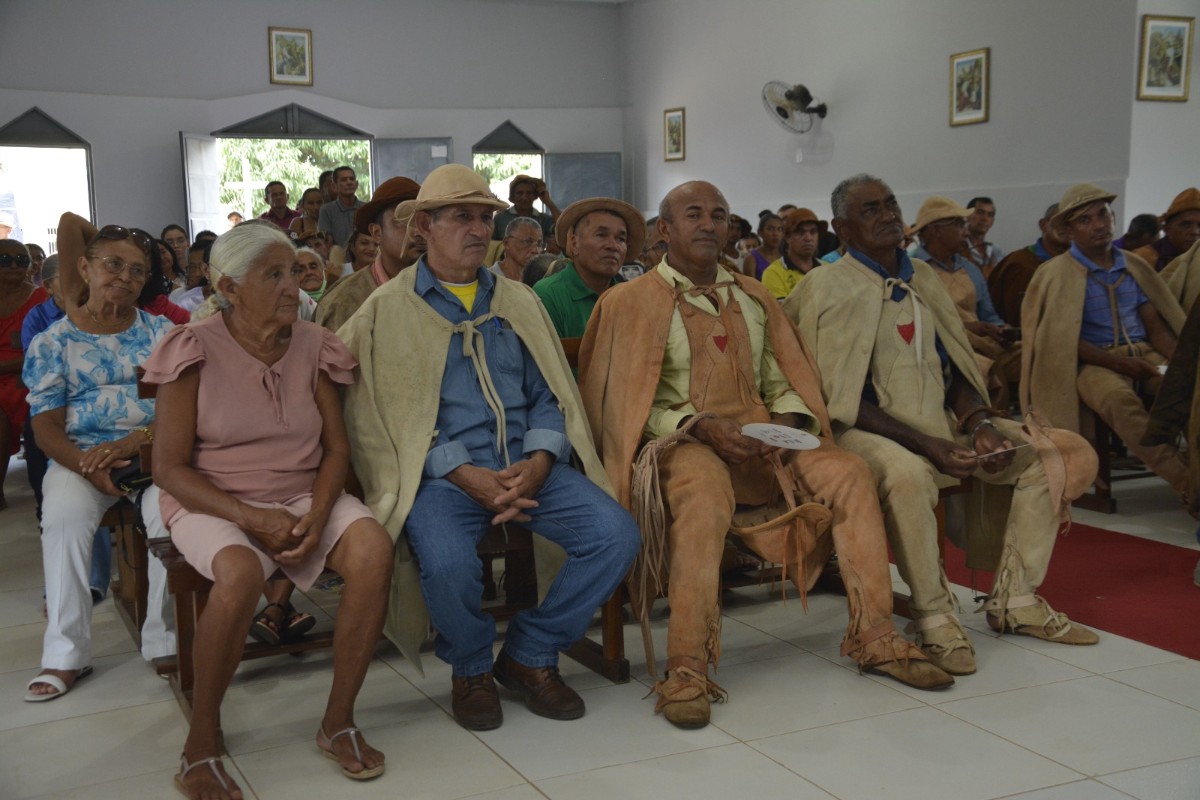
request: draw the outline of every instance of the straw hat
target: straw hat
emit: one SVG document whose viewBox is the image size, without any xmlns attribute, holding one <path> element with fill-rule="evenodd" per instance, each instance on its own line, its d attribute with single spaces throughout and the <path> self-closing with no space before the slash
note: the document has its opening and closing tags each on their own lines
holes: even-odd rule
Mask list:
<svg viewBox="0 0 1200 800">
<path fill-rule="evenodd" d="M 464 165 L 453 163 L 449 163 L 438 167 L 429 174 L 416 197 L 415 211 L 428 211 L 451 205 L 468 204 L 478 204 L 491 206 L 498 209 L 508 209 L 508 204 L 493 195 L 485 179 L 480 175 Z"/>
<path fill-rule="evenodd" d="M 1116 199 L 1117 195 L 1093 184 L 1082 183 L 1070 187 L 1061 198 L 1058 212 L 1051 218 L 1051 222 L 1059 224 L 1065 224 L 1069 221 L 1072 214 L 1083 207 L 1099 201 L 1108 202 Z"/>
<path fill-rule="evenodd" d="M 517 185 L 523 182 L 530 183 L 534 186 L 536 193 L 540 196 L 546 188 L 545 182 L 541 179 L 524 174 L 518 174 L 512 178 L 509 184 L 509 200 L 513 201 L 513 193 Z"/>
<path fill-rule="evenodd" d="M 567 235 L 584 216 L 595 211 L 606 211 L 615 214 L 624 220 L 627 230 L 627 259 L 635 258 L 641 253 L 645 238 L 645 219 L 639 211 L 628 203 L 612 198 L 592 198 L 574 202 L 564 209 L 556 222 L 555 229 L 555 237 L 561 249 L 566 252 Z"/>
<path fill-rule="evenodd" d="M 972 212 L 946 196 L 932 196 L 925 201 L 920 208 L 916 220 L 910 228 L 910 234 L 914 235 L 928 225 L 942 220 L 956 218 L 963 219 L 970 216 Z"/>
<path fill-rule="evenodd" d="M 370 201 L 356 211 L 354 219 L 354 227 L 357 232 L 365 234 L 369 233 L 369 225 L 375 222 L 381 210 L 388 205 L 400 201 L 416 199 L 421 187 L 418 183 L 406 177 L 393 177 L 382 183 L 375 191 Z"/>
</svg>

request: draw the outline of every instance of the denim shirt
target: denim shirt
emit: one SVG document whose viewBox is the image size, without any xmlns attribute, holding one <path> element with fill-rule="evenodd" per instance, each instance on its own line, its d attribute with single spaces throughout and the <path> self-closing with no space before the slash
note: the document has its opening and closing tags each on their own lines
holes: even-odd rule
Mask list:
<svg viewBox="0 0 1200 800">
<path fill-rule="evenodd" d="M 1076 245 L 1072 244 L 1069 253 L 1087 269 L 1087 275 L 1084 304 L 1080 336 L 1084 341 L 1103 348 L 1112 346 L 1116 339 L 1122 344 L 1144 341 L 1146 337 L 1145 328 L 1137 309 L 1149 300 L 1126 267 L 1126 260 L 1122 251 L 1118 249 L 1113 250 L 1114 265 L 1108 271 L 1087 257 Z M 1107 286 L 1117 284 L 1116 292 L 1119 318 L 1127 337 L 1121 335 L 1119 330 L 1114 335 L 1111 307 Z"/>
<path fill-rule="evenodd" d="M 529 352 L 507 320 L 495 317 L 480 326 L 485 363 L 505 413 L 506 441 L 511 461 L 517 461 L 540 449 L 548 452 L 558 461 L 566 461 L 572 449 L 565 431 L 565 421 L 556 399 Z M 465 463 L 498 471 L 506 466 L 497 446 L 497 419 L 487 403 L 472 361 L 463 354 L 463 333 L 453 333 L 448 347 L 437 416 L 437 439 L 425 458 L 425 478 L 441 478 Z M 417 271 L 415 291 L 441 316 L 454 325 L 489 314 L 496 281 L 494 274 L 482 266 L 477 271 L 478 286 L 473 309 L 469 312 L 432 274 L 423 256 L 414 267 Z"/>
</svg>

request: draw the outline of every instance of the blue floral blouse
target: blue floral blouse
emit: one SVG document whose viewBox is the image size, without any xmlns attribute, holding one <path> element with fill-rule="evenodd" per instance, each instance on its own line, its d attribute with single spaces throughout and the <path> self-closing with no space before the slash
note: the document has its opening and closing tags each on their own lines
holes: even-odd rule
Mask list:
<svg viewBox="0 0 1200 800">
<path fill-rule="evenodd" d="M 82 331 L 65 316 L 32 339 L 25 358 L 22 377 L 29 390 L 28 400 L 31 415 L 66 407 L 66 435 L 83 450 L 119 438 L 132 429 L 150 424 L 154 417 L 154 399 L 138 397 L 136 367 L 146 361 L 157 344 L 173 326 L 170 321 L 138 309 L 136 321 L 125 332 L 97 335 Z"/>
</svg>

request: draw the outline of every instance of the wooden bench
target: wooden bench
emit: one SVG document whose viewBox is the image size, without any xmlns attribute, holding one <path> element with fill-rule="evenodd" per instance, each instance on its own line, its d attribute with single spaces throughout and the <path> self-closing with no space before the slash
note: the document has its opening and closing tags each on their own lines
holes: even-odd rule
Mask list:
<svg viewBox="0 0 1200 800">
<path fill-rule="evenodd" d="M 121 562 L 130 564 L 130 590 L 135 596 L 131 607 L 141 609 L 135 640 L 140 642 L 140 627 L 145 618 L 147 550 L 162 562 L 167 572 L 167 590 L 174 601 L 177 651 L 175 656 L 155 659 L 155 669 L 169 677 L 172 688 L 185 713 L 190 717 L 194 680 L 194 640 L 196 623 L 204 609 L 211 583 L 190 566 L 168 538 L 146 541 L 144 527 L 139 525 L 140 539 L 131 533 L 128 550 L 132 554 Z M 508 534 L 498 527 L 491 528 L 480 543 L 478 551 L 488 573 L 497 557 L 505 557 L 505 595 L 504 602 L 484 608 L 499 620 L 508 619 L 519 611 L 538 604 L 531 533 L 511 525 Z M 584 638 L 566 650 L 567 655 L 614 682 L 627 682 L 630 678 L 629 664 L 624 652 L 621 604 L 614 595 L 601 609 L 601 644 Z M 298 654 L 332 646 L 333 634 L 331 630 L 313 633 L 301 640 L 273 645 L 258 642 L 245 645 L 242 661 L 284 654 Z M 572 366 L 576 363 L 580 340 L 562 340 Z M 154 397 L 158 386 L 142 382 L 139 370 L 139 396 Z M 142 462 L 148 470 L 152 465 L 149 447 L 143 449 Z"/>
</svg>

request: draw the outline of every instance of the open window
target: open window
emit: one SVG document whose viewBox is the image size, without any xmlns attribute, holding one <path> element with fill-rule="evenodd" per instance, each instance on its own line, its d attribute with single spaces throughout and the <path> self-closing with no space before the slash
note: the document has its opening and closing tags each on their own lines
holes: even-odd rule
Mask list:
<svg viewBox="0 0 1200 800">
<path fill-rule="evenodd" d="M 372 135 L 295 104 L 291 104 L 204 135 L 180 133 L 190 236 L 205 228 L 220 233 L 229 227 L 228 214 L 236 212 L 245 218 L 258 217 L 267 209 L 263 189 L 268 181 L 280 180 L 288 187 L 290 206 L 297 207 L 306 188 L 317 187 L 321 172 L 346 164 L 355 169 L 360 183 L 359 195 L 369 197 L 372 185 Z"/>
<path fill-rule="evenodd" d="M 472 149 L 472 168 L 486 178 L 493 193 L 502 199 L 509 199 L 509 184 L 512 178 L 519 174 L 525 174 L 539 179 L 544 178 L 544 162 L 545 149 L 510 121 L 506 121 L 474 145 Z M 536 201 L 535 208 L 544 212 L 541 201 Z"/>
<path fill-rule="evenodd" d="M 58 220 L 64 210 L 70 210 L 90 219 L 95 219 L 90 144 L 40 110 L 34 107 L 0 128 L 0 235 L 27 243 L 39 244 L 48 255 L 55 251 Z"/>
</svg>

